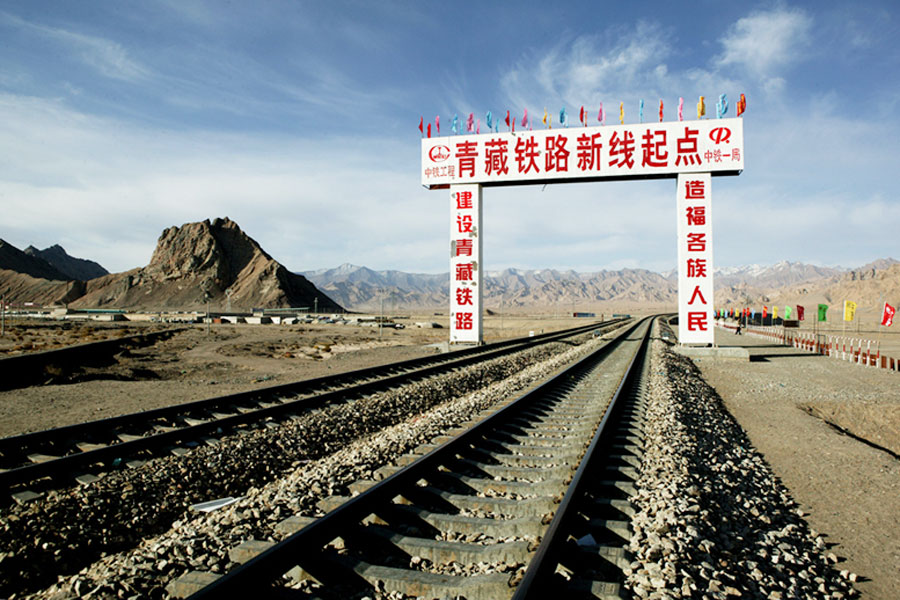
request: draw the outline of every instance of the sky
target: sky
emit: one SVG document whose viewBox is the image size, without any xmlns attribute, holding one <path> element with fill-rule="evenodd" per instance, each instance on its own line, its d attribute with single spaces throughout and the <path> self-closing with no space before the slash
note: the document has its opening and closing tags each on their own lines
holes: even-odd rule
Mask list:
<svg viewBox="0 0 900 600">
<path fill-rule="evenodd" d="M 0 4 L 0 238 L 17 247 L 61 245 L 72 255 L 97 261 L 113 273 L 147 265 L 163 228 L 227 215 L 276 259 L 294 272 L 350 264 L 435 274 L 448 271 L 449 209 L 445 193 L 421 187 L 419 120 L 441 116 L 445 131 L 454 114 L 532 114 L 626 104 L 626 123 L 636 122 L 638 103 L 692 106 L 704 94 L 709 112 L 721 92 L 733 103 L 744 92 L 745 171 L 739 176 L 714 178 L 712 187 L 715 264 L 720 267 L 793 261 L 852 268 L 880 258 L 899 257 L 900 198 L 895 180 L 900 152 L 900 6 L 892 0 L 864 2 L 577 2 L 287 1 L 246 2 L 159 0 L 136 2 L 3 0 Z M 485 268 L 602 270 L 634 267 L 666 272 L 676 266 L 675 182 L 668 180 L 543 185 L 485 189 L 483 238 Z"/>
</svg>

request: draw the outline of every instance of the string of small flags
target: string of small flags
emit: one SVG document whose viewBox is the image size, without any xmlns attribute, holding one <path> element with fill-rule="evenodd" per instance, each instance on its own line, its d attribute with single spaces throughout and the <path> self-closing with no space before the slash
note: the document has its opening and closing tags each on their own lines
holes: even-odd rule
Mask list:
<svg viewBox="0 0 900 600">
<path fill-rule="evenodd" d="M 465 117 L 465 123 L 461 122 L 458 113 L 452 117 L 450 130 L 454 136 L 466 133 L 481 134 L 482 120 L 472 113 Z M 727 95 L 722 93 L 715 104 L 716 118 L 722 119 L 727 115 L 729 106 Z M 501 120 L 488 111 L 484 121 L 487 133 L 499 133 Z M 510 132 L 515 133 L 518 118 L 507 109 L 505 117 L 502 121 Z M 423 137 L 432 137 L 432 122 L 424 122 L 424 117 L 420 117 L 419 130 Z M 701 119 L 707 115 L 705 97 L 700 95 L 696 107 L 697 119 Z M 735 104 L 736 116 L 741 117 L 746 110 L 746 97 L 742 92 L 739 99 Z M 582 105 L 578 113 L 579 123 L 585 127 L 589 126 L 589 110 Z M 532 130 L 532 123 L 526 107 L 520 122 L 521 130 Z M 548 112 L 545 106 L 541 121 L 547 129 L 553 129 L 553 114 Z M 569 127 L 569 120 L 566 108 L 562 107 L 558 115 L 558 126 Z M 684 121 L 684 98 L 680 97 L 677 106 L 677 121 Z M 606 124 L 606 115 L 601 101 L 596 119 L 601 126 Z M 619 103 L 619 124 L 625 124 L 625 111 L 624 102 Z M 659 123 L 664 121 L 664 101 L 660 98 L 658 108 Z M 639 102 L 638 116 L 640 124 L 644 122 L 644 99 Z M 440 136 L 440 115 L 436 115 L 434 122 L 435 135 Z"/>
</svg>

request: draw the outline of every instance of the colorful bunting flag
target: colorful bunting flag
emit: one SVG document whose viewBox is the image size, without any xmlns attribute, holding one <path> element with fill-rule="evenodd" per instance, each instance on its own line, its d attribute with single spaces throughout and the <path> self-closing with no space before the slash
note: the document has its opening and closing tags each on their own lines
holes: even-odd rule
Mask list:
<svg viewBox="0 0 900 600">
<path fill-rule="evenodd" d="M 486 114 L 486 123 L 488 130 L 492 130 L 494 126 L 493 121 L 492 113 L 493 112 L 489 111 Z"/>
<path fill-rule="evenodd" d="M 639 123 L 643 123 L 644 99 L 641 99 L 639 105 Z"/>
<path fill-rule="evenodd" d="M 476 131 L 475 129 L 476 134 L 480 134 L 480 119 L 479 117 L 476 121 Z"/>
<path fill-rule="evenodd" d="M 424 135 L 423 125 L 424 121 L 423 117 L 420 117 L 420 122 L 418 128 L 421 134 L 422 133 Z"/>
<path fill-rule="evenodd" d="M 883 309 L 883 314 L 881 322 L 881 325 L 887 327 L 891 326 L 895 312 L 895 308 L 886 302 L 885 303 Z"/>
<path fill-rule="evenodd" d="M 620 101 L 620 109 L 619 114 L 620 120 L 620 124 L 624 124 L 624 103 Z"/>
<path fill-rule="evenodd" d="M 659 122 L 663 122 L 663 101 L 661 98 L 659 101 Z"/>
<path fill-rule="evenodd" d="M 528 113 L 527 108 L 524 109 L 524 114 L 522 120 L 522 125 L 523 129 L 528 127 L 529 126 Z"/>
<path fill-rule="evenodd" d="M 698 119 L 702 118 L 706 114 L 706 110 L 705 105 L 704 96 L 700 96 L 697 106 L 697 115 Z"/>
<path fill-rule="evenodd" d="M 562 107 L 559 114 L 559 122 L 561 126 L 568 127 L 568 119 L 565 107 Z"/>
<path fill-rule="evenodd" d="M 546 127 L 548 124 L 548 113 L 546 108 L 545 106 L 544 113 L 542 120 L 542 122 Z"/>
<path fill-rule="evenodd" d="M 736 106 L 736 111 L 738 118 L 745 112 L 746 108 L 746 103 L 745 94 L 741 92 L 740 98 Z"/>
<path fill-rule="evenodd" d="M 598 121 L 602 126 L 604 123 L 604 119 L 605 117 L 603 109 L 603 106 L 602 101 L 599 106 L 598 117 Z"/>
<path fill-rule="evenodd" d="M 679 97 L 678 112 L 678 119 L 679 121 L 683 121 L 683 109 L 684 101 L 683 97 Z"/>
<path fill-rule="evenodd" d="M 799 321 L 803 321 L 804 319 L 804 313 L 805 311 L 804 306 L 800 305 L 796 305 L 797 320 Z"/>
<path fill-rule="evenodd" d="M 505 124 L 509 127 L 511 127 L 510 115 L 510 111 L 508 109 L 506 113 Z"/>
<path fill-rule="evenodd" d="M 458 135 L 459 131 L 459 121 L 458 116 L 459 115 L 455 114 L 452 120 L 451 127 L 451 131 L 456 135 Z"/>
<path fill-rule="evenodd" d="M 440 117 L 438 114 L 435 118 L 436 131 L 437 135 L 440 135 Z"/>
<path fill-rule="evenodd" d="M 583 126 L 587 126 L 587 120 L 585 110 L 583 104 L 580 109 L 579 117 L 579 121 L 581 122 Z"/>
<path fill-rule="evenodd" d="M 431 138 L 432 126 L 431 122 L 430 124 L 429 122 L 427 125 L 427 137 L 430 138 Z"/>
<path fill-rule="evenodd" d="M 826 321 L 826 314 L 829 307 L 825 304 L 818 304 L 818 316 L 817 320 L 820 322 Z"/>
<path fill-rule="evenodd" d="M 844 301 L 844 308 L 843 321 L 853 321 L 854 319 L 855 313 L 857 306 L 856 302 L 850 301 Z"/>
<path fill-rule="evenodd" d="M 474 132 L 474 113 L 470 113 L 467 118 L 466 124 L 467 132 Z"/>
</svg>

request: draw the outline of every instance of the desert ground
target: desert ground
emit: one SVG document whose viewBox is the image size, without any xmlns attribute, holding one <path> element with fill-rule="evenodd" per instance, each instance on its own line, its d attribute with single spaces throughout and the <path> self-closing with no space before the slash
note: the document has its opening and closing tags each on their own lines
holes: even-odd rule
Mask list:
<svg viewBox="0 0 900 600">
<path fill-rule="evenodd" d="M 0 344 L 0 357 L 45 350 L 166 329 L 178 329 L 171 337 L 148 346 L 125 349 L 111 357 L 107 364 L 48 374 L 43 384 L 0 391 L 0 436 L 8 436 L 285 383 L 414 358 L 441 351 L 433 345 L 448 341 L 447 316 L 430 314 L 394 319 L 403 329 L 321 323 L 287 325 L 221 324 L 198 324 L 30 320 L 8 319 Z M 504 315 L 485 318 L 485 341 L 490 342 L 587 324 L 587 318 L 522 315 Z M 441 328 L 416 328 L 416 322 L 437 323 Z"/>
</svg>

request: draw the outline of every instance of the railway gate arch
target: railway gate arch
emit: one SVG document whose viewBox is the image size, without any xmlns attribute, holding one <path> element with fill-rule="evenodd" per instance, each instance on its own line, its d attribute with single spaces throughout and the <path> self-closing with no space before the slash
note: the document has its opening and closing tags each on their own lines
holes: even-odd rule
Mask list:
<svg viewBox="0 0 900 600">
<path fill-rule="evenodd" d="M 744 170 L 743 118 L 721 118 L 684 121 L 562 128 L 533 131 L 516 131 L 423 138 L 421 142 L 421 184 L 428 189 L 449 190 L 450 214 L 450 344 L 483 344 L 483 213 L 482 209 L 483 189 L 489 187 L 555 183 L 676 178 L 679 339 L 684 344 L 714 344 L 713 267 L 711 204 L 711 179 L 715 176 L 736 176 Z"/>
</svg>

